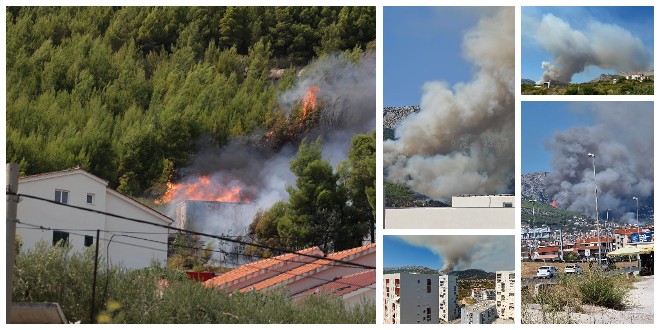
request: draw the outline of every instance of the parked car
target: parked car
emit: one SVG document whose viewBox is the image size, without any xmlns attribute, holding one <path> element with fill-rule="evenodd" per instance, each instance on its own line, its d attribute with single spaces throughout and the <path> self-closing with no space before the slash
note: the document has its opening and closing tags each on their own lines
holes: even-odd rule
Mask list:
<svg viewBox="0 0 660 330">
<path fill-rule="evenodd" d="M 558 271 L 556 267 L 552 266 L 541 266 L 537 271 L 537 278 L 552 278 L 557 272 Z"/>
<path fill-rule="evenodd" d="M 583 270 L 582 270 L 581 266 L 580 266 L 576 264 L 571 264 L 566 266 L 564 271 L 565 271 L 566 274 L 582 274 Z"/>
</svg>

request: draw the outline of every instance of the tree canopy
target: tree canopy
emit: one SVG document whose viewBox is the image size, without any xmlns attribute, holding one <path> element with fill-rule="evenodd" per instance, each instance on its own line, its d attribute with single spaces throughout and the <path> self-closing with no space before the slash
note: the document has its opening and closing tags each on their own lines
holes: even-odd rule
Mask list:
<svg viewBox="0 0 660 330">
<path fill-rule="evenodd" d="M 195 152 L 196 140 L 207 135 L 220 146 L 233 137 L 249 134 L 259 127 L 272 128 L 277 122 L 277 96 L 292 86 L 298 70 L 313 59 L 333 52 L 372 48 L 375 37 L 375 7 L 8 7 L 6 11 L 7 109 L 7 161 L 19 163 L 22 172 L 27 175 L 80 166 L 109 181 L 111 187 L 135 196 L 164 183 L 173 169 L 184 166 Z M 285 72 L 276 78 L 268 77 L 275 67 Z"/>
</svg>

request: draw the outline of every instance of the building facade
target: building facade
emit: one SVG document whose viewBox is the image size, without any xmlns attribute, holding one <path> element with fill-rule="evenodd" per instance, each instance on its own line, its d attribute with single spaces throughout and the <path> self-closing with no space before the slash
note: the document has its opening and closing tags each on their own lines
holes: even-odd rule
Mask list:
<svg viewBox="0 0 660 330">
<path fill-rule="evenodd" d="M 449 322 L 460 317 L 460 311 L 458 305 L 458 294 L 457 279 L 455 275 L 440 275 L 438 279 L 439 303 L 439 318 L 445 322 Z"/>
<path fill-rule="evenodd" d="M 131 198 L 108 187 L 108 182 L 90 173 L 78 168 L 29 176 L 19 178 L 18 194 L 29 195 L 53 201 L 54 203 L 22 196 L 18 205 L 18 218 L 20 222 L 17 226 L 17 233 L 23 241 L 22 250 L 33 249 L 38 242 L 43 241 L 53 245 L 61 241 L 67 242 L 74 251 L 80 251 L 96 243 L 96 230 L 100 230 L 99 237 L 103 251 L 107 251 L 110 264 L 131 268 L 141 268 L 149 266 L 153 261 L 165 265 L 167 258 L 168 229 L 161 226 L 168 226 L 172 223 L 171 219 Z M 68 206 L 74 206 L 144 221 L 148 223 L 140 223 L 115 217 L 100 213 L 77 209 Z M 152 223 L 160 226 L 148 225 Z"/>
<path fill-rule="evenodd" d="M 383 274 L 384 312 L 384 324 L 438 324 L 439 319 L 438 310 L 439 303 L 438 282 L 438 276 L 429 274 L 419 274 L 396 273 L 394 274 Z"/>
<path fill-rule="evenodd" d="M 403 208 L 386 208 L 384 214 L 384 224 L 386 229 L 511 229 L 515 228 L 515 198 L 511 195 L 484 195 L 480 196 L 452 196 L 452 207 L 425 207 Z"/>
<path fill-rule="evenodd" d="M 497 313 L 494 301 L 487 300 L 485 301 L 481 301 L 471 305 L 465 305 L 461 310 L 461 324 L 488 324 L 497 318 Z"/>
<path fill-rule="evenodd" d="M 515 315 L 515 271 L 496 271 L 496 304 L 498 317 L 504 319 L 513 319 Z"/>
</svg>

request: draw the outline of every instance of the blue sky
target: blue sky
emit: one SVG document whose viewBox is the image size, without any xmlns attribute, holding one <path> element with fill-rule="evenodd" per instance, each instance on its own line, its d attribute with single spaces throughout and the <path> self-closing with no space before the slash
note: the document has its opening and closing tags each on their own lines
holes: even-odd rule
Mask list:
<svg viewBox="0 0 660 330">
<path fill-rule="evenodd" d="M 467 82 L 472 80 L 473 66 L 462 57 L 461 45 L 464 32 L 476 24 L 480 15 L 480 7 L 384 7 L 383 18 L 384 98 L 383 103 L 386 107 L 395 106 L 419 105 L 422 93 L 422 86 L 425 82 L 435 80 L 446 81 L 453 85 L 458 82 Z"/>
<path fill-rule="evenodd" d="M 482 269 L 486 271 L 511 270 L 515 269 L 515 251 L 514 236 L 508 235 L 497 236 L 491 235 L 457 235 L 453 236 L 445 235 L 432 236 L 418 235 L 403 235 L 397 236 L 383 235 L 383 267 L 418 266 L 425 266 L 432 269 L 442 269 L 447 263 L 448 256 L 452 253 L 465 253 L 473 258 L 469 260 L 462 260 L 458 262 L 456 269 L 461 270 L 473 268 Z"/>
<path fill-rule="evenodd" d="M 580 102 L 522 102 L 521 135 L 521 174 L 540 171 L 551 172 L 551 155 L 545 148 L 545 141 L 551 140 L 555 132 L 559 131 L 563 131 L 570 127 L 581 126 L 589 126 L 594 124 L 594 118 L 589 112 L 579 112 L 574 111 L 579 107 Z"/>
<path fill-rule="evenodd" d="M 635 37 L 639 38 L 651 57 L 652 63 L 654 37 L 653 22 L 653 7 L 522 7 L 521 77 L 534 80 L 540 79 L 543 72 L 541 64 L 544 60 L 554 63 L 553 56 L 544 49 L 530 33 L 529 23 L 539 20 L 546 14 L 551 14 L 568 23 L 573 30 L 583 31 L 588 30 L 588 25 L 594 22 L 616 25 L 628 31 Z M 573 76 L 573 82 L 582 82 L 591 80 L 597 77 L 602 73 L 616 73 L 616 70 L 593 67 L 587 67 L 586 71 Z"/>
</svg>

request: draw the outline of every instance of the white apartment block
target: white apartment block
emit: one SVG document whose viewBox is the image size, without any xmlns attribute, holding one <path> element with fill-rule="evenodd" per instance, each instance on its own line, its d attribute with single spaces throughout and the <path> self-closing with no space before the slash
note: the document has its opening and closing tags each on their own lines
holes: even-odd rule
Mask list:
<svg viewBox="0 0 660 330">
<path fill-rule="evenodd" d="M 504 319 L 514 319 L 515 311 L 514 307 L 515 303 L 515 271 L 496 271 L 496 302 L 498 317 Z"/>
<path fill-rule="evenodd" d="M 457 279 L 455 275 L 440 275 L 438 280 L 439 294 L 439 318 L 445 322 L 449 322 L 460 317 L 460 311 L 458 305 L 458 296 Z"/>
<path fill-rule="evenodd" d="M 493 302 L 494 301 L 487 300 L 481 301 L 471 305 L 465 305 L 461 310 L 461 324 L 488 324 L 492 322 L 497 316 L 497 311 Z"/>
<path fill-rule="evenodd" d="M 481 292 L 481 296 L 480 299 L 483 300 L 496 300 L 496 290 L 488 289 L 486 289 Z"/>
<path fill-rule="evenodd" d="M 439 320 L 438 309 L 438 276 L 429 274 L 418 274 L 396 273 L 394 274 L 383 274 L 384 312 L 384 324 L 437 324 Z"/>
</svg>

